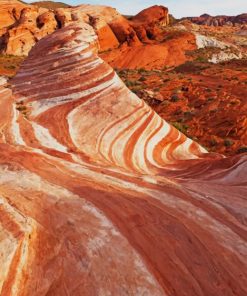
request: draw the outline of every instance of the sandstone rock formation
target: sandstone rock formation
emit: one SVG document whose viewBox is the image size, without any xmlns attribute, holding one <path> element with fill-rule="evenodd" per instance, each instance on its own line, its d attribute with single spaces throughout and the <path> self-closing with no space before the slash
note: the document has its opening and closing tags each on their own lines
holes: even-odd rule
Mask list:
<svg viewBox="0 0 247 296">
<path fill-rule="evenodd" d="M 246 155 L 230 158 L 209 154 L 204 149 L 169 125 L 135 95 L 128 90 L 111 68 L 96 55 L 97 39 L 93 29 L 87 24 L 75 23 L 65 27 L 42 39 L 31 51 L 16 77 L 11 81 L 12 91 L 4 86 L 5 82 L 1 80 L 0 122 L 0 292 L 2 296 L 13 295 L 163 295 L 205 295 L 230 296 L 246 294 L 247 269 L 246 196 Z"/>
<path fill-rule="evenodd" d="M 131 19 L 131 23 L 137 33 L 140 40 L 144 42 L 148 42 L 150 40 L 157 40 L 161 32 L 161 30 L 169 24 L 169 19 L 168 8 L 161 6 L 156 5 L 145 9 L 139 13 Z"/>
<path fill-rule="evenodd" d="M 80 5 L 82 6 L 65 9 L 60 9 L 56 10 L 56 17 L 59 23 L 62 27 L 67 24 L 73 21 L 77 20 L 84 23 L 84 22 L 92 26 L 99 37 L 100 46 L 100 50 L 103 51 L 110 49 L 117 48 L 121 44 L 126 43 L 129 45 L 140 44 L 140 41 L 138 39 L 134 30 L 126 19 L 113 8 L 105 6 L 95 5 Z"/>
<path fill-rule="evenodd" d="M 44 36 L 51 33 L 58 28 L 63 27 L 76 20 L 90 24 L 95 30 L 99 37 L 100 49 L 102 51 L 115 48 L 126 42 L 128 45 L 141 44 L 134 30 L 126 19 L 113 8 L 104 6 L 83 5 L 79 7 L 63 8 L 58 8 L 54 10 L 50 10 L 43 8 L 39 8 L 35 6 L 26 6 L 26 8 L 21 10 L 14 24 L 9 28 L 2 32 L 2 36 L 0 44 L 0 49 L 4 54 L 23 55 L 27 55 L 34 44 Z"/>
<path fill-rule="evenodd" d="M 12 27 L 7 29 L 1 41 L 0 49 L 3 53 L 17 55 L 27 55 L 32 46 L 42 37 L 52 32 L 57 28 L 63 27 L 76 20 L 90 24 L 95 30 L 99 38 L 100 50 L 101 52 L 117 48 L 121 45 L 133 47 L 142 45 L 142 42 L 148 43 L 152 40 L 157 40 L 161 29 L 168 25 L 169 22 L 168 9 L 161 6 L 155 6 L 143 11 L 129 21 L 114 9 L 110 7 L 97 5 L 82 5 L 77 7 L 59 8 L 51 10 L 31 6 L 27 9 L 22 10 Z"/>
<path fill-rule="evenodd" d="M 0 5 L 0 30 L 13 24 L 19 19 L 21 10 L 26 7 L 28 6 L 19 1 L 15 0 L 1 0 Z"/>
<path fill-rule="evenodd" d="M 186 55 L 186 52 L 191 51 L 197 49 L 195 34 L 188 32 L 180 32 L 173 32 L 166 34 L 165 40 L 162 42 L 153 42 L 150 44 L 143 44 L 140 46 L 131 47 L 127 46 L 123 46 L 117 49 L 110 52 L 104 53 L 100 56 L 112 66 L 112 67 L 120 69 L 136 69 L 140 68 L 151 69 L 161 69 L 167 66 L 176 66 L 182 64 L 189 59 Z"/>
<path fill-rule="evenodd" d="M 46 9 L 31 6 L 21 10 L 20 17 L 15 24 L 8 28 L 7 32 L 3 35 L 1 39 L 2 48 L 2 52 L 11 55 L 21 56 L 27 54 L 37 41 L 46 35 L 52 33 L 57 27 L 57 23 L 54 14 Z"/>
<path fill-rule="evenodd" d="M 139 13 L 131 19 L 133 26 L 138 29 L 138 27 L 142 27 L 146 32 L 146 34 L 147 38 L 152 39 L 156 39 L 163 28 L 167 27 L 169 23 L 169 19 L 168 8 L 167 8 L 163 6 L 159 6 L 155 5 L 144 10 Z"/>
</svg>

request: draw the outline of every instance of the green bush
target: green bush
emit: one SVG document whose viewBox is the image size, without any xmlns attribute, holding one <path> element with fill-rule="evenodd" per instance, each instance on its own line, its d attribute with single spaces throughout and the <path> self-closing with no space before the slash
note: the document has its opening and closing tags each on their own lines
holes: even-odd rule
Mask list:
<svg viewBox="0 0 247 296">
<path fill-rule="evenodd" d="M 179 101 L 179 97 L 176 95 L 172 95 L 171 100 L 173 102 L 178 102 Z"/>
<path fill-rule="evenodd" d="M 210 101 L 209 102 L 214 100 L 215 99 L 211 97 L 206 99 L 208 100 L 206 101 Z"/>
<path fill-rule="evenodd" d="M 231 140 L 227 139 L 224 140 L 224 145 L 225 147 L 229 147 L 232 146 L 233 142 Z"/>
<path fill-rule="evenodd" d="M 211 139 L 209 142 L 210 146 L 216 146 L 218 144 L 216 140 L 215 139 Z"/>
<path fill-rule="evenodd" d="M 137 68 L 137 72 L 140 74 L 144 72 L 145 72 L 147 71 L 143 68 L 139 68 L 138 70 Z"/>
<path fill-rule="evenodd" d="M 237 153 L 240 153 L 238 154 L 243 153 L 247 153 L 247 147 L 245 146 L 241 147 L 237 150 Z"/>
<path fill-rule="evenodd" d="M 186 116 L 192 116 L 193 114 L 193 112 L 191 111 L 185 111 L 184 114 Z"/>
<path fill-rule="evenodd" d="M 138 81 L 126 80 L 125 83 L 127 87 L 130 87 L 139 86 L 142 84 Z"/>
<path fill-rule="evenodd" d="M 178 122 L 171 122 L 172 125 L 181 132 L 185 134 L 186 134 L 187 131 L 189 127 L 187 127 L 189 126 Z"/>
<path fill-rule="evenodd" d="M 147 80 L 143 75 L 142 77 L 140 77 L 139 81 L 143 82 Z"/>
<path fill-rule="evenodd" d="M 20 112 L 26 111 L 28 109 L 24 106 L 19 105 L 19 106 L 16 107 L 16 111 L 17 110 Z"/>
</svg>

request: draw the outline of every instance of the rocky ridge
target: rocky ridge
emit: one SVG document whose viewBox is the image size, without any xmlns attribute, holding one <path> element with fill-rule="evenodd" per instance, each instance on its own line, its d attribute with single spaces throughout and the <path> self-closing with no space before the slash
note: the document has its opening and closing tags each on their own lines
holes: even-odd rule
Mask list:
<svg viewBox="0 0 247 296">
<path fill-rule="evenodd" d="M 241 24 L 247 24 L 247 13 L 245 13 L 235 16 L 226 16 L 222 15 L 216 16 L 212 16 L 208 14 L 204 14 L 198 17 L 193 17 L 185 18 L 199 25 L 216 26 L 225 26 L 225 25 L 229 26 L 233 26 Z"/>
</svg>

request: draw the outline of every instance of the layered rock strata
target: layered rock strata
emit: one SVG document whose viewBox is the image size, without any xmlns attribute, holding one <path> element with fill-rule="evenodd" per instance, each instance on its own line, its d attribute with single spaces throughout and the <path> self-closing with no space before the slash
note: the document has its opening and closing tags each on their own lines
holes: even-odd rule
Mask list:
<svg viewBox="0 0 247 296">
<path fill-rule="evenodd" d="M 111 68 L 97 56 L 97 39 L 93 29 L 89 25 L 74 23 L 42 39 L 32 50 L 16 76 L 11 82 L 12 92 L 7 86 L 5 81 L 1 80 L 0 103 L 0 294 L 4 296 L 11 295 L 131 295 L 245 295 L 247 275 L 246 190 L 246 155 L 230 158 L 209 154 L 196 143 L 186 137 L 162 119 L 140 99 L 128 90 Z"/>
</svg>

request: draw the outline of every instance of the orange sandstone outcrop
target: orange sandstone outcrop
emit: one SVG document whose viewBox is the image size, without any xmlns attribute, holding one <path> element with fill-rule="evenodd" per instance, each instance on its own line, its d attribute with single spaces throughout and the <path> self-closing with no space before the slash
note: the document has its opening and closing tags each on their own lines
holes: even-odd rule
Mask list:
<svg viewBox="0 0 247 296">
<path fill-rule="evenodd" d="M 0 30 L 13 24 L 19 19 L 21 10 L 26 7 L 28 6 L 19 1 L 15 0 L 1 0 L 0 5 Z"/>
<path fill-rule="evenodd" d="M 169 19 L 168 8 L 161 6 L 155 5 L 144 10 L 139 13 L 131 19 L 131 23 L 134 28 L 137 32 L 137 34 L 140 40 L 144 42 L 149 42 L 149 40 L 154 40 L 158 39 L 158 38 L 162 32 L 162 28 L 163 30 L 169 23 Z"/>
<path fill-rule="evenodd" d="M 99 37 L 100 46 L 100 50 L 102 51 L 115 48 L 122 44 L 126 42 L 130 45 L 137 44 L 141 44 L 134 30 L 126 19 L 113 8 L 105 6 L 93 5 L 82 5 L 80 6 L 71 8 L 63 9 L 58 9 L 56 12 L 58 22 L 63 26 L 73 21 L 77 20 L 81 22 L 84 22 L 92 26 Z"/>
<path fill-rule="evenodd" d="M 245 295 L 247 276 L 246 187 L 246 155 L 229 158 L 207 153 L 204 149 L 168 124 L 125 86 L 110 66 L 98 57 L 96 47 L 98 43 L 94 30 L 87 24 L 76 23 L 65 27 L 42 39 L 32 50 L 16 76 L 11 82 L 13 94 L 4 81 L 0 81 L 0 239 L 0 295 L 39 295 L 144 295 L 224 296 Z"/>
<path fill-rule="evenodd" d="M 1 40 L 2 48 L 2 52 L 11 55 L 18 55 L 16 56 L 26 55 L 34 45 L 35 43 L 46 35 L 52 33 L 57 27 L 57 23 L 55 19 L 54 13 L 47 10 L 48 9 L 33 7 L 35 6 L 30 6 L 21 10 L 20 17 L 16 22 L 16 23 L 9 27 L 6 33 L 2 36 Z"/>
<path fill-rule="evenodd" d="M 117 48 L 122 45 L 132 47 L 141 46 L 142 42 L 149 43 L 153 40 L 158 39 L 162 28 L 168 24 L 168 9 L 161 6 L 155 6 L 145 10 L 129 21 L 113 8 L 105 6 L 93 5 L 82 5 L 77 7 L 59 8 L 50 11 L 44 8 L 40 8 L 33 6 L 28 6 L 29 8 L 21 11 L 19 16 L 14 24 L 9 28 L 5 28 L 5 33 L 1 41 L 2 52 L 7 54 L 22 55 L 27 55 L 32 46 L 45 35 L 51 33 L 58 28 L 62 28 L 72 22 L 77 21 L 84 22 L 93 27 L 99 38 L 99 51 L 105 51 Z"/>
<path fill-rule="evenodd" d="M 197 48 L 195 39 L 195 35 L 193 33 L 185 32 L 173 33 L 173 31 L 170 35 L 171 37 L 166 39 L 162 42 L 158 42 L 149 44 L 143 44 L 139 46 L 135 47 L 123 46 L 120 48 L 110 51 L 112 52 L 102 53 L 100 56 L 114 68 L 123 69 L 136 69 L 140 68 L 151 69 L 161 69 L 166 66 L 176 66 L 182 64 L 189 59 L 187 55 L 186 57 L 186 52 Z"/>
</svg>

